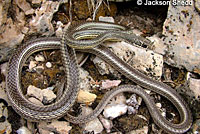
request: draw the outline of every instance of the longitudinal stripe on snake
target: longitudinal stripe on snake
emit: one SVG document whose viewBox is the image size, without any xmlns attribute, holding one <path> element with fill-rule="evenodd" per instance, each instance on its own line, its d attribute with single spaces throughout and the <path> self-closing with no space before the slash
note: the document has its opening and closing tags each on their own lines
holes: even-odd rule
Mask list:
<svg viewBox="0 0 200 134">
<path fill-rule="evenodd" d="M 59 38 L 52 37 L 46 38 L 42 38 L 31 41 L 17 49 L 17 50 L 13 55 L 9 62 L 8 71 L 7 82 L 6 80 L 7 88 L 7 93 L 11 103 L 14 109 L 21 115 L 25 118 L 33 121 L 48 120 L 61 117 L 65 115 L 74 102 L 78 91 L 78 86 L 79 80 L 78 69 L 75 56 L 74 49 L 69 47 L 65 45 L 65 41 L 76 40 L 79 38 L 84 39 L 90 39 L 88 43 L 95 42 L 96 37 L 98 37 L 98 34 L 104 34 L 101 30 L 107 29 L 108 30 L 112 30 L 118 34 L 120 39 L 127 41 L 131 40 L 134 42 L 134 40 L 140 40 L 139 42 L 137 41 L 138 45 L 145 44 L 146 40 L 139 39 L 135 36 L 132 37 L 137 39 L 127 39 L 124 37 L 120 37 L 120 29 L 123 34 L 128 34 L 127 38 L 130 38 L 130 34 L 125 32 L 127 28 L 119 25 L 102 22 L 98 23 L 89 22 L 71 26 L 67 32 L 72 33 L 72 38 L 68 39 L 65 33 L 61 42 Z M 132 92 L 137 94 L 141 96 L 144 100 L 155 123 L 160 127 L 167 132 L 172 133 L 183 133 L 187 131 L 191 126 L 192 122 L 192 118 L 191 113 L 186 103 L 175 90 L 164 84 L 160 82 L 151 79 L 146 76 L 133 68 L 127 64 L 118 57 L 112 53 L 109 49 L 104 46 L 99 45 L 93 48 L 88 44 L 86 44 L 87 46 L 85 50 L 83 45 L 81 49 L 77 49 L 77 51 L 86 52 L 94 54 L 98 56 L 104 60 L 124 75 L 129 79 L 141 86 L 153 91 L 165 97 L 173 103 L 176 108 L 177 108 L 181 118 L 180 124 L 175 124 L 171 123 L 164 118 L 160 113 L 156 107 L 154 102 L 150 98 L 150 96 L 143 91 L 140 87 L 132 86 L 131 85 L 121 86 L 107 93 L 94 111 L 94 112 L 89 115 L 85 117 L 72 117 L 69 115 L 65 118 L 74 123 L 82 123 L 90 120 L 97 116 L 103 109 L 109 99 L 115 95 L 120 92 Z M 55 103 L 45 106 L 40 106 L 32 103 L 27 100 L 22 93 L 21 84 L 21 73 L 22 67 L 27 58 L 33 53 L 39 51 L 48 49 L 61 49 L 64 64 L 66 76 L 65 89 L 63 95 Z M 97 29 L 101 31 L 100 33 L 94 33 L 94 37 L 91 29 Z M 96 43 L 100 44 L 104 41 L 99 39 Z M 110 36 L 105 38 L 105 40 L 112 39 L 112 36 Z M 76 48 L 78 48 L 77 42 L 79 44 L 80 42 L 76 41 Z M 84 32 L 90 32 L 84 35 L 83 36 Z M 109 32 L 105 32 L 105 34 L 109 34 Z M 80 32 L 83 32 L 81 35 Z M 73 41 L 72 44 L 73 47 Z"/>
</svg>

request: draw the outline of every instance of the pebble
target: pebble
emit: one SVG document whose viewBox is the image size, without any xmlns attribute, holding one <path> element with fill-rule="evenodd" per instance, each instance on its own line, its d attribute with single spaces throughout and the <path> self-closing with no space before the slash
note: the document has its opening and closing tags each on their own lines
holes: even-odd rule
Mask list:
<svg viewBox="0 0 200 134">
<path fill-rule="evenodd" d="M 95 98 L 96 100 L 97 95 L 94 94 L 87 91 L 81 90 L 80 90 L 77 97 L 77 102 L 81 103 L 85 103 L 89 104 L 93 102 L 94 102 Z"/>
<path fill-rule="evenodd" d="M 112 17 L 106 17 L 100 16 L 99 19 L 99 21 L 108 22 L 114 23 L 114 18 Z"/>
<path fill-rule="evenodd" d="M 200 98 L 200 79 L 190 78 L 189 81 L 189 86 L 191 91 L 189 92 L 193 92 L 195 98 L 198 99 L 199 96 Z"/>
<path fill-rule="evenodd" d="M 41 64 L 40 66 L 36 66 L 34 69 L 37 73 L 42 74 L 43 70 L 44 72 L 44 68 Z"/>
<path fill-rule="evenodd" d="M 47 62 L 46 65 L 47 68 L 51 68 L 52 67 L 52 63 L 51 62 Z"/>
<path fill-rule="evenodd" d="M 31 97 L 34 97 L 38 99 L 42 102 L 43 98 L 43 94 L 41 89 L 36 87 L 32 85 L 29 85 L 27 89 L 27 95 Z"/>
<path fill-rule="evenodd" d="M 112 105 L 107 105 L 104 109 L 104 110 L 103 114 L 105 118 L 108 118 L 113 119 L 122 115 L 126 113 L 128 108 L 128 106 L 124 104 L 110 104 Z"/>
<path fill-rule="evenodd" d="M 113 126 L 113 125 L 112 121 L 107 119 L 100 115 L 99 118 L 99 119 L 106 130 L 107 133 L 110 133 Z"/>
<path fill-rule="evenodd" d="M 23 126 L 16 131 L 17 133 L 18 134 L 33 134 L 31 132 L 27 127 Z"/>
<path fill-rule="evenodd" d="M 48 104 L 52 102 L 56 97 L 56 96 L 52 90 L 44 89 L 43 89 L 41 93 L 42 93 L 43 97 L 43 101 L 42 99 L 43 104 Z"/>
<path fill-rule="evenodd" d="M 45 60 L 44 56 L 40 55 L 36 55 L 35 58 L 36 61 L 40 62 L 44 62 Z"/>
<path fill-rule="evenodd" d="M 29 70 L 31 70 L 35 67 L 37 66 L 37 61 L 30 61 L 29 66 Z"/>
<path fill-rule="evenodd" d="M 102 84 L 101 89 L 109 89 L 115 87 L 117 87 L 121 82 L 121 80 L 105 80 L 101 82 L 103 83 Z"/>
<path fill-rule="evenodd" d="M 161 103 L 156 103 L 157 108 L 161 109 L 162 106 Z"/>
<path fill-rule="evenodd" d="M 86 123 L 84 127 L 84 130 L 90 132 L 94 132 L 94 134 L 98 134 L 102 132 L 104 128 L 103 127 L 103 126 L 98 118 L 96 118 Z M 85 116 L 89 114 L 93 111 L 91 108 L 87 107 L 83 107 L 82 110 L 81 115 Z"/>
</svg>

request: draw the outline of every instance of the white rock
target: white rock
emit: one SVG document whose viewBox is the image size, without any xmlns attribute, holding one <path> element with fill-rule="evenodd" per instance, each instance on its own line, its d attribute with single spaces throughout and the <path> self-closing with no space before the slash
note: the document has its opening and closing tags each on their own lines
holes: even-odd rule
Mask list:
<svg viewBox="0 0 200 134">
<path fill-rule="evenodd" d="M 35 58 L 36 61 L 40 62 L 44 62 L 45 60 L 44 56 L 40 55 L 36 55 Z"/>
<path fill-rule="evenodd" d="M 80 77 L 80 89 L 88 91 L 92 88 L 91 87 L 90 82 L 93 81 L 94 81 L 92 77 L 91 77 L 87 71 L 80 67 L 79 71 Z"/>
<path fill-rule="evenodd" d="M 155 35 L 151 37 L 148 37 L 148 38 L 152 43 L 153 41 L 153 44 L 151 48 L 153 49 L 153 51 L 159 54 L 164 55 L 165 54 L 167 50 L 167 46 L 165 45 L 164 44 L 162 40 L 158 37 Z"/>
<path fill-rule="evenodd" d="M 194 95 L 197 100 L 199 95 L 200 97 L 200 79 L 198 79 L 190 78 L 189 81 L 189 85 L 190 89 L 194 94 Z"/>
<path fill-rule="evenodd" d="M 161 109 L 162 106 L 161 103 L 156 103 L 157 108 Z"/>
<path fill-rule="evenodd" d="M 110 133 L 113 126 L 113 124 L 111 120 L 106 119 L 102 116 L 100 116 L 99 119 L 103 125 L 106 130 L 107 133 Z"/>
<path fill-rule="evenodd" d="M 47 68 L 51 68 L 52 67 L 52 63 L 51 62 L 47 62 L 46 65 Z"/>
<path fill-rule="evenodd" d="M 42 102 L 45 104 L 51 103 L 56 97 L 56 96 L 52 90 L 44 89 L 42 91 L 43 98 Z"/>
<path fill-rule="evenodd" d="M 35 67 L 37 66 L 37 61 L 30 61 L 29 66 L 29 70 L 31 70 Z"/>
<path fill-rule="evenodd" d="M 77 102 L 82 103 L 89 103 L 87 104 L 94 102 L 94 100 L 95 100 L 97 96 L 94 94 L 87 91 L 81 90 L 80 90 L 77 97 Z"/>
<path fill-rule="evenodd" d="M 103 83 L 102 84 L 101 89 L 109 89 L 113 87 L 117 87 L 121 82 L 121 80 L 106 80 L 101 82 Z"/>
<path fill-rule="evenodd" d="M 192 2 L 192 5 L 186 6 L 178 6 L 170 4 L 168 10 L 167 17 L 163 25 L 163 41 L 167 47 L 168 48 L 168 52 L 167 57 L 165 62 L 166 62 L 171 65 L 175 66 L 179 68 L 185 68 L 189 71 L 195 71 L 199 72 L 200 66 L 199 62 L 200 56 L 200 33 L 199 35 L 200 29 L 199 30 L 200 23 L 200 19 L 199 12 L 197 12 L 199 8 L 196 7 L 196 4 L 200 2 L 197 0 L 198 2 L 193 3 L 195 2 L 192 0 L 187 0 Z"/>
<path fill-rule="evenodd" d="M 31 132 L 27 127 L 23 126 L 17 130 L 17 134 L 33 134 Z"/>
<path fill-rule="evenodd" d="M 27 87 L 27 95 L 33 97 L 34 97 L 40 100 L 41 102 L 43 99 L 43 94 L 41 89 L 36 87 L 32 85 L 29 85 L 28 89 Z"/>
<path fill-rule="evenodd" d="M 110 22 L 114 23 L 114 18 L 112 17 L 106 17 L 100 16 L 99 19 L 99 21 Z"/>
<path fill-rule="evenodd" d="M 111 105 L 107 105 L 104 109 L 103 115 L 107 118 L 113 119 L 126 113 L 127 111 L 128 106 L 124 104 L 114 104 L 116 105 L 113 104 Z"/>
<path fill-rule="evenodd" d="M 109 74 L 114 72 L 114 70 L 110 65 L 106 64 L 103 60 L 98 57 L 94 57 L 96 58 L 92 59 L 93 63 L 94 63 L 98 70 L 101 75 Z"/>
<path fill-rule="evenodd" d="M 63 25 L 61 21 L 57 21 L 56 26 L 57 29 L 55 33 L 56 33 L 56 37 L 62 37 L 63 33 L 62 26 L 63 28 Z"/>
<path fill-rule="evenodd" d="M 91 132 L 93 131 L 95 134 L 101 133 L 103 130 L 104 129 L 102 124 L 101 123 L 98 118 L 94 118 L 96 119 L 90 121 L 85 124 L 84 130 Z M 87 107 L 83 107 L 82 110 L 82 111 L 81 115 L 84 116 L 88 115 L 89 114 L 93 111 L 91 108 Z"/>
<path fill-rule="evenodd" d="M 115 42 L 107 44 L 112 51 L 113 52 L 120 58 L 126 62 L 134 68 L 151 75 L 156 77 L 160 78 L 162 74 L 163 62 L 163 56 L 153 52 L 152 50 L 148 50 L 134 46 L 122 41 L 123 42 Z"/>
<path fill-rule="evenodd" d="M 32 2 L 31 0 L 32 4 L 39 4 L 43 1 L 41 0 L 32 0 Z"/>
<path fill-rule="evenodd" d="M 126 104 L 126 98 L 123 93 L 121 93 L 117 95 L 111 99 L 111 103 L 109 104 Z"/>
<path fill-rule="evenodd" d="M 29 100 L 29 101 L 33 103 L 38 105 L 43 106 L 43 103 L 39 100 L 33 97 L 31 97 L 27 99 Z"/>
<path fill-rule="evenodd" d="M 99 120 L 98 118 L 93 119 L 95 120 L 90 121 L 87 123 L 86 124 L 85 128 L 83 128 L 87 131 L 92 132 L 93 130 L 94 134 L 98 134 L 102 132 L 104 128 L 103 127 L 103 126 Z"/>
<path fill-rule="evenodd" d="M 60 2 L 56 1 L 55 2 L 53 1 L 43 1 L 42 5 L 36 10 L 35 11 L 35 16 L 32 16 L 32 20 L 29 23 L 30 29 L 29 33 L 31 34 L 32 33 L 39 33 L 43 35 L 47 35 L 49 36 L 54 34 L 54 30 L 53 26 L 51 22 L 53 17 L 53 14 L 58 11 L 59 6 Z"/>
<path fill-rule="evenodd" d="M 128 133 L 129 134 L 148 134 L 148 126 L 144 126 L 144 127 L 140 129 L 134 130 Z"/>
</svg>

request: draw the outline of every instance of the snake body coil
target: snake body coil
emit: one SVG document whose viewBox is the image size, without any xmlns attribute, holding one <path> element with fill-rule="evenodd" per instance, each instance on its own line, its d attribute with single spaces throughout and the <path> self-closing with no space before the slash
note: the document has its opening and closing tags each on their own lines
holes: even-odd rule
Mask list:
<svg viewBox="0 0 200 134">
<path fill-rule="evenodd" d="M 61 117 L 65 115 L 71 106 L 75 101 L 78 90 L 78 85 L 79 79 L 78 70 L 75 53 L 73 48 L 68 47 L 65 43 L 70 44 L 71 47 L 80 48 L 76 51 L 88 52 L 100 57 L 121 73 L 134 82 L 165 97 L 172 102 L 177 109 L 180 115 L 181 119 L 180 124 L 175 124 L 171 123 L 164 118 L 160 113 L 153 102 L 148 94 L 147 94 L 139 87 L 129 85 L 125 86 L 121 86 L 107 93 L 99 104 L 96 108 L 93 113 L 85 117 L 73 117 L 68 115 L 66 119 L 74 123 L 83 123 L 92 119 L 98 116 L 101 112 L 105 106 L 108 101 L 115 95 L 121 92 L 132 92 L 137 94 L 141 96 L 144 100 L 155 123 L 164 130 L 169 133 L 183 133 L 187 131 L 191 126 L 192 122 L 192 118 L 190 110 L 185 102 L 173 89 L 166 85 L 160 82 L 151 79 L 146 76 L 138 71 L 134 69 L 114 54 L 107 48 L 101 45 L 97 46 L 96 44 L 101 44 L 105 40 L 111 40 L 114 34 L 121 39 L 133 43 L 133 42 L 139 45 L 144 44 L 149 42 L 142 38 L 136 36 L 132 36 L 127 32 L 127 28 L 122 26 L 110 23 L 96 22 L 88 22 L 74 25 L 67 30 L 63 37 L 62 41 L 58 38 L 51 37 L 38 39 L 31 41 L 24 45 L 23 45 L 14 53 L 9 62 L 7 81 L 6 79 L 7 91 L 8 97 L 14 109 L 21 115 L 25 118 L 33 121 L 48 120 Z M 21 82 L 21 73 L 22 67 L 28 57 L 35 52 L 49 49 L 60 49 L 62 53 L 63 62 L 65 69 L 66 76 L 65 89 L 61 98 L 57 99 L 55 103 L 45 106 L 40 106 L 32 103 L 28 101 L 22 93 Z M 114 32 L 111 36 L 110 32 L 105 32 L 105 30 Z M 92 39 L 90 40 L 80 40 L 81 39 Z M 97 29 L 96 33 L 93 29 Z M 128 35 L 125 37 L 121 35 L 123 35 Z M 85 45 L 80 45 L 83 43 Z"/>
</svg>

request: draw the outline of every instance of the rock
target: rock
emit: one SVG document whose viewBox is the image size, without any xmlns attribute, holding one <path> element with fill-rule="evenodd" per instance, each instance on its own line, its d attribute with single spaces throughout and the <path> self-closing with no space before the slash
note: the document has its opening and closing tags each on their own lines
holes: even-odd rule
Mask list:
<svg viewBox="0 0 200 134">
<path fill-rule="evenodd" d="M 57 21 L 56 26 L 57 30 L 55 31 L 56 35 L 56 37 L 62 37 L 63 33 L 62 26 L 63 28 L 63 23 L 61 21 Z"/>
<path fill-rule="evenodd" d="M 69 126 L 69 123 L 65 121 L 54 121 L 50 124 L 46 126 L 48 127 L 52 127 L 51 126 L 57 130 L 60 134 L 68 134 L 68 133 L 72 128 L 73 127 Z"/>
<path fill-rule="evenodd" d="M 148 126 L 144 126 L 144 127 L 140 129 L 134 130 L 128 133 L 129 134 L 148 134 Z"/>
<path fill-rule="evenodd" d="M 63 134 L 68 134 L 68 133 L 72 128 L 69 124 L 68 122 L 64 121 L 59 121 L 55 120 L 50 123 L 44 122 L 39 122 L 38 129 L 39 127 L 39 132 L 43 134 L 49 134 L 53 133 L 52 134 L 56 133 Z"/>
<path fill-rule="evenodd" d="M 37 66 L 37 62 L 35 61 L 30 61 L 29 66 L 29 70 L 31 70 L 35 67 Z"/>
<path fill-rule="evenodd" d="M 92 132 L 93 130 L 94 134 L 96 134 L 101 133 L 103 130 L 104 129 L 101 123 L 98 118 L 96 118 L 90 121 L 85 124 L 84 129 L 85 131 Z M 93 111 L 91 108 L 87 107 L 84 107 L 83 106 L 81 115 L 85 116 L 89 114 Z"/>
<path fill-rule="evenodd" d="M 25 35 L 21 33 L 19 28 L 16 26 L 19 24 L 15 24 L 11 18 L 8 18 L 5 24 L 5 27 L 2 33 L 0 33 L 0 44 L 3 44 L 5 48 L 5 46 L 7 46 L 12 47 L 16 45 L 21 43 L 24 38 Z"/>
<path fill-rule="evenodd" d="M 124 104 L 110 104 L 112 105 L 107 105 L 104 109 L 104 110 L 103 114 L 105 118 L 108 118 L 113 119 L 126 113 L 127 111 L 128 106 Z"/>
<path fill-rule="evenodd" d="M 199 2 L 194 2 L 196 3 L 188 6 L 177 6 L 169 5 L 168 11 L 167 18 L 164 23 L 163 28 L 163 33 L 164 37 L 162 38 L 165 45 L 167 45 L 169 53 L 168 52 L 166 62 L 171 65 L 174 66 L 181 68 L 185 68 L 189 71 L 193 71 L 198 73 L 200 69 L 199 58 L 200 60 L 200 39 L 199 41 L 200 35 L 199 33 L 200 31 L 199 27 L 200 23 L 200 18 L 199 13 L 195 11 L 195 9 L 194 5 L 196 5 L 197 6 Z"/>
<path fill-rule="evenodd" d="M 149 50 L 145 50 L 145 49 L 134 46 L 122 41 L 123 42 L 116 42 L 107 44 L 112 51 L 113 52 L 119 57 L 134 68 L 146 73 L 147 74 L 151 75 L 149 76 L 154 76 L 158 78 L 160 78 L 162 74 L 163 62 L 163 56 L 153 52 L 154 51 Z"/>
<path fill-rule="evenodd" d="M 36 55 L 35 58 L 36 61 L 40 62 L 44 62 L 45 60 L 44 56 L 40 55 Z"/>
<path fill-rule="evenodd" d="M 97 96 L 94 94 L 87 92 L 89 91 L 80 90 L 77 97 L 77 102 L 81 103 L 85 103 L 89 104 L 93 102 L 95 101 L 93 100 L 95 100 Z"/>
<path fill-rule="evenodd" d="M 32 0 L 32 4 L 40 4 L 42 1 L 43 0 Z"/>
<path fill-rule="evenodd" d="M 99 19 L 99 21 L 109 22 L 114 23 L 114 18 L 112 17 L 106 17 L 100 16 Z"/>
<path fill-rule="evenodd" d="M 156 103 L 157 108 L 160 109 L 161 109 L 162 105 L 161 103 Z"/>
<path fill-rule="evenodd" d="M 43 70 L 44 72 L 44 67 L 42 65 L 38 65 L 40 66 L 35 66 L 37 67 L 33 68 L 38 74 L 42 74 Z"/>
<path fill-rule="evenodd" d="M 0 65 L 2 66 L 0 67 L 1 69 L 1 73 L 5 76 L 7 76 L 7 67 L 8 63 L 7 62 Z"/>
<path fill-rule="evenodd" d="M 200 119 L 198 119 L 195 121 L 194 122 L 192 126 L 191 130 L 193 134 L 199 134 L 200 132 Z"/>
<path fill-rule="evenodd" d="M 136 94 L 132 94 L 130 98 L 126 100 L 126 104 L 128 105 L 128 114 L 136 114 L 138 111 L 140 104 L 141 106 L 142 98 L 141 97 L 137 97 L 136 99 Z"/>
<path fill-rule="evenodd" d="M 107 133 L 110 133 L 113 126 L 113 124 L 111 120 L 106 119 L 102 116 L 99 117 L 99 118 L 102 124 L 106 130 Z"/>
<path fill-rule="evenodd" d="M 6 1 L 1 1 L 0 8 L 0 34 L 4 31 L 4 27 L 1 26 L 5 23 L 6 23 L 7 17 L 7 13 L 11 3 L 11 0 L 4 0 Z"/>
<path fill-rule="evenodd" d="M 43 101 L 42 99 L 43 104 L 48 104 L 52 102 L 56 97 L 56 96 L 52 90 L 44 89 L 42 91 L 43 99 Z"/>
<path fill-rule="evenodd" d="M 33 97 L 31 97 L 27 99 L 29 100 L 29 101 L 33 103 L 38 105 L 43 106 L 43 103 L 39 100 Z"/>
<path fill-rule="evenodd" d="M 17 0 L 15 1 L 19 8 L 24 11 L 26 15 L 29 15 L 34 13 L 34 10 L 33 10 L 28 2 L 24 0 Z"/>
<path fill-rule="evenodd" d="M 7 107 L 8 105 L 6 101 L 2 99 L 1 99 L 0 100 L 0 133 L 3 134 L 10 134 L 12 130 L 11 125 L 8 121 L 7 119 L 8 117 L 8 112 Z M 1 97 L 0 95 L 0 99 Z"/>
<path fill-rule="evenodd" d="M 121 82 L 121 80 L 104 80 L 106 81 L 102 81 L 102 84 L 101 89 L 109 89 L 115 87 L 117 87 Z"/>
<path fill-rule="evenodd" d="M 190 78 L 189 81 L 189 85 L 190 89 L 194 94 L 194 96 L 197 100 L 200 96 L 200 79 L 198 79 Z"/>
<path fill-rule="evenodd" d="M 86 124 L 85 128 L 84 129 L 89 132 L 94 132 L 94 134 L 98 134 L 102 132 L 104 128 L 103 127 L 101 123 L 98 118 L 95 118 L 95 119 L 87 123 Z"/>
<path fill-rule="evenodd" d="M 155 35 L 151 37 L 146 37 L 152 42 L 153 42 L 152 46 L 150 46 L 150 49 L 153 49 L 153 51 L 159 54 L 164 55 L 166 54 L 167 50 L 167 46 L 165 45 L 164 44 L 162 40 L 156 35 Z"/>
<path fill-rule="evenodd" d="M 6 92 L 6 85 L 5 81 L 4 81 L 0 83 L 0 98 L 4 100 L 5 100 L 8 104 L 9 102 Z"/>
<path fill-rule="evenodd" d="M 51 68 L 52 67 L 52 63 L 51 62 L 47 62 L 46 65 L 47 68 Z"/>
<path fill-rule="evenodd" d="M 91 88 L 90 82 L 93 81 L 94 81 L 92 77 L 91 77 L 87 71 L 80 67 L 79 71 L 80 77 L 80 89 L 87 91 L 89 91 Z"/>
<path fill-rule="evenodd" d="M 17 134 L 33 134 L 31 132 L 27 127 L 23 126 L 17 130 Z"/>
<path fill-rule="evenodd" d="M 110 65 L 106 64 L 103 60 L 98 57 L 93 58 L 95 59 L 91 59 L 97 68 L 99 72 L 101 75 L 109 74 L 111 74 L 109 73 L 114 74 L 114 70 Z"/>
<path fill-rule="evenodd" d="M 55 1 L 56 2 L 52 1 L 43 1 L 43 2 L 40 8 L 37 8 L 35 12 L 35 16 L 32 16 L 32 19 L 29 24 L 30 25 L 30 29 L 29 34 L 36 33 L 43 34 L 41 35 L 46 35 L 50 36 L 54 34 L 54 30 L 53 26 L 51 22 L 53 17 L 53 14 L 58 11 L 59 6 L 59 2 Z"/>
<path fill-rule="evenodd" d="M 43 98 L 43 94 L 41 89 L 31 85 L 29 85 L 27 89 L 27 95 L 33 97 L 34 97 L 38 99 L 42 102 Z"/>
</svg>

